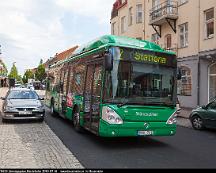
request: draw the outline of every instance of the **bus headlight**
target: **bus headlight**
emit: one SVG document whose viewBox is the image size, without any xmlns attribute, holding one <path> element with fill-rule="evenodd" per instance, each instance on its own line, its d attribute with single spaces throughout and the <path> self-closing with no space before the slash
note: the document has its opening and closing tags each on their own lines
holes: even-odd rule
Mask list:
<svg viewBox="0 0 216 173">
<path fill-rule="evenodd" d="M 106 106 L 104 108 L 103 106 L 102 113 L 102 119 L 110 124 L 123 124 L 123 120 L 121 118 L 115 111 L 110 108 Z"/>
<path fill-rule="evenodd" d="M 174 112 L 169 118 L 166 123 L 166 124 L 173 125 L 171 124 L 176 124 L 177 122 L 177 112 Z"/>
</svg>

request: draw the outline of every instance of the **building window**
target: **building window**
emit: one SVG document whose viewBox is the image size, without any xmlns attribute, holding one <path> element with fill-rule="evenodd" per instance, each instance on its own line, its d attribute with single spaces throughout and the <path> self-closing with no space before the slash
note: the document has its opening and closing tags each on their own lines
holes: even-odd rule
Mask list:
<svg viewBox="0 0 216 173">
<path fill-rule="evenodd" d="M 112 24 L 112 35 L 115 35 L 116 34 L 115 31 L 116 22 L 115 22 L 113 23 Z"/>
<path fill-rule="evenodd" d="M 124 33 L 126 30 L 126 17 L 125 16 L 121 18 L 121 33 Z"/>
<path fill-rule="evenodd" d="M 179 25 L 179 36 L 180 38 L 179 37 L 180 41 L 180 48 L 183 48 L 188 46 L 188 23 L 184 23 L 186 24 Z"/>
<path fill-rule="evenodd" d="M 152 0 L 152 5 L 153 9 L 154 7 L 158 9 L 158 7 L 160 4 L 160 0 Z"/>
<path fill-rule="evenodd" d="M 129 11 L 128 24 L 129 26 L 133 24 L 133 13 L 132 12 L 133 8 L 131 7 L 130 6 Z"/>
<path fill-rule="evenodd" d="M 154 34 L 152 34 L 151 41 L 155 43 L 155 44 L 159 44 L 159 38 L 160 38 L 158 34 L 156 33 Z"/>
<path fill-rule="evenodd" d="M 216 63 L 212 65 L 209 67 L 209 102 L 213 100 L 215 97 L 216 99 Z"/>
<path fill-rule="evenodd" d="M 178 94 L 182 95 L 183 96 L 191 96 L 192 90 L 192 81 L 191 72 L 190 68 L 183 66 L 182 68 L 181 66 L 182 74 L 182 78 L 178 83 Z"/>
<path fill-rule="evenodd" d="M 162 8 L 160 6 L 160 0 L 152 0 L 152 5 L 153 15 L 154 19 L 162 15 L 161 13 L 163 11 L 159 9 Z"/>
<path fill-rule="evenodd" d="M 171 34 L 167 34 L 165 37 L 165 49 L 169 50 L 170 49 L 172 48 L 172 38 Z"/>
<path fill-rule="evenodd" d="M 142 23 L 143 21 L 143 15 L 142 4 L 138 4 L 136 7 L 136 23 Z"/>
<path fill-rule="evenodd" d="M 214 36 L 214 10 L 212 7 L 212 9 L 205 11 L 205 37 L 206 39 L 211 38 Z"/>
</svg>

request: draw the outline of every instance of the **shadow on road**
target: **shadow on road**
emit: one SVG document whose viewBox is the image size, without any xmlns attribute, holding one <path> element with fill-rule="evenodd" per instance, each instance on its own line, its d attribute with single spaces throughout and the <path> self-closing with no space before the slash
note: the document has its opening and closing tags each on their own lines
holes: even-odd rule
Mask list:
<svg viewBox="0 0 216 173">
<path fill-rule="evenodd" d="M 168 144 L 165 143 L 161 141 L 154 139 L 152 138 L 154 137 L 121 137 L 111 138 L 101 137 L 97 136 L 86 130 L 80 133 L 76 132 L 74 128 L 73 129 L 72 121 L 65 119 L 57 115 L 53 116 L 50 115 L 50 113 L 49 109 L 46 109 L 47 115 L 45 116 L 50 116 L 49 118 L 53 119 L 51 121 L 46 119 L 45 117 L 45 119 L 46 123 L 51 125 L 51 129 L 55 131 L 52 126 L 51 123 L 56 120 L 60 122 L 66 129 L 71 131 L 71 138 L 74 138 L 72 139 L 73 141 L 76 137 L 77 136 L 79 138 L 87 138 L 83 140 L 85 140 L 92 143 L 93 144 L 103 148 L 114 150 L 124 149 L 135 148 L 151 148 L 168 147 Z M 60 138 L 62 137 L 57 134 Z M 68 132 L 67 130 L 66 134 Z"/>
</svg>

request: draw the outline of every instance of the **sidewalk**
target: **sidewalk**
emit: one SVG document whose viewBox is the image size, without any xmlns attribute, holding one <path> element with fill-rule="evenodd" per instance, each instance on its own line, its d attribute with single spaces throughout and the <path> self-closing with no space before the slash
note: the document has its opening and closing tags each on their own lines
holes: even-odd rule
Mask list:
<svg viewBox="0 0 216 173">
<path fill-rule="evenodd" d="M 178 114 L 177 121 L 177 125 L 189 128 L 192 128 L 191 121 L 190 123 L 189 117 L 192 110 L 193 109 L 187 108 L 182 108 L 179 115 Z"/>
<path fill-rule="evenodd" d="M 62 142 L 53 132 L 45 122 L 41 123 L 32 122 L 26 123 L 10 123 L 2 124 L 1 115 L 0 118 L 0 169 L 10 169 L 15 168 L 30 169 L 28 168 L 39 169 L 47 168 L 54 169 L 73 169 L 84 168 L 81 164 L 71 152 L 66 148 Z M 8 89 L 6 88 L 0 88 L 0 97 L 5 96 Z M 0 100 L 0 108 L 2 105 L 2 100 Z"/>
</svg>

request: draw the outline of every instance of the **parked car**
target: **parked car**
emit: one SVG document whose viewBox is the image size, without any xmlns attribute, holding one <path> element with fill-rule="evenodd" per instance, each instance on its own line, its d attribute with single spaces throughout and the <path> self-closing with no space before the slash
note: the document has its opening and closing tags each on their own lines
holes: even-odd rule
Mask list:
<svg viewBox="0 0 216 173">
<path fill-rule="evenodd" d="M 41 121 L 41 123 L 44 119 L 45 113 L 45 108 L 42 102 L 43 99 L 39 97 L 37 93 L 34 91 L 29 89 L 23 88 L 13 88 L 9 90 L 5 98 L 2 98 L 3 101 L 4 99 L 1 115 L 2 113 L 2 119 L 3 121 L 11 119 L 36 119 Z"/>
<path fill-rule="evenodd" d="M 27 87 L 28 89 L 35 90 L 34 86 L 32 84 L 28 84 Z"/>
<path fill-rule="evenodd" d="M 17 88 L 21 88 L 23 86 L 21 85 L 22 84 L 16 83 L 14 87 Z"/>
<path fill-rule="evenodd" d="M 199 107 L 193 110 L 192 111 L 189 118 L 190 118 L 190 120 L 194 129 L 199 130 L 203 130 L 205 128 L 216 128 L 216 99 L 214 100 L 208 104 L 204 106 Z"/>
</svg>

